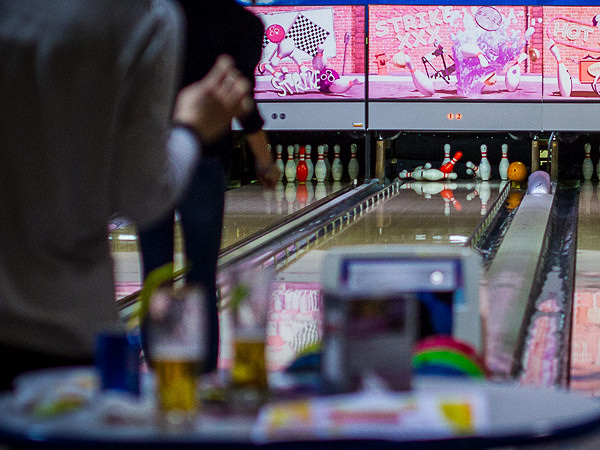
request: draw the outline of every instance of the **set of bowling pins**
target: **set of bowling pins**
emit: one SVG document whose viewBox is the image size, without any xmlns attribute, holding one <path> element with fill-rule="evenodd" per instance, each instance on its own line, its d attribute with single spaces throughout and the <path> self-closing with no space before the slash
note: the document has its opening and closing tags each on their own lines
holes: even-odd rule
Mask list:
<svg viewBox="0 0 600 450">
<path fill-rule="evenodd" d="M 481 159 L 478 166 L 470 161 L 466 161 L 467 173 L 483 181 L 489 181 L 491 178 L 491 165 L 487 157 L 488 149 L 486 144 L 480 145 Z M 508 145 L 503 143 L 501 148 L 502 154 L 501 160 L 498 167 L 500 179 L 503 180 L 508 180 L 508 168 L 510 164 L 508 157 Z"/>
<path fill-rule="evenodd" d="M 323 182 L 331 180 L 338 183 L 344 175 L 344 168 L 341 159 L 341 146 L 337 144 L 333 146 L 334 157 L 332 163 L 329 158 L 329 146 L 325 144 L 317 146 L 317 162 L 313 165 L 312 154 L 312 147 L 310 144 L 303 146 L 296 144 L 287 146 L 287 161 L 283 163 L 283 147 L 280 143 L 275 146 L 276 156 L 276 163 L 280 171 L 280 182 L 285 176 L 286 182 L 295 182 L 304 183 L 315 178 L 317 182 Z M 358 180 L 359 170 L 359 165 L 357 157 L 357 144 L 352 143 L 350 147 L 351 157 L 346 170 L 351 181 Z"/>
<path fill-rule="evenodd" d="M 418 181 L 428 181 L 453 180 L 457 178 L 457 175 L 454 171 L 455 163 L 462 158 L 462 152 L 459 151 L 454 154 L 454 156 L 450 157 L 450 145 L 445 143 L 444 150 L 444 159 L 439 169 L 433 168 L 431 163 L 427 163 L 422 166 L 417 167 L 411 171 L 405 170 L 401 171 L 398 176 L 401 179 L 412 179 Z"/>
<path fill-rule="evenodd" d="M 585 156 L 582 165 L 582 172 L 584 180 L 591 180 L 595 170 L 597 176 L 600 181 L 600 159 L 595 167 L 591 158 L 591 143 L 585 143 L 584 146 Z"/>
</svg>

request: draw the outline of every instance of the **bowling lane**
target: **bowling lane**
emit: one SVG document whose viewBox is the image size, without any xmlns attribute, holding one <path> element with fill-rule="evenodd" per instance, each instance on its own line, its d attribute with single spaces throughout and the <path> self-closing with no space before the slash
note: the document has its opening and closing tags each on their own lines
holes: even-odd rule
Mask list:
<svg viewBox="0 0 600 450">
<path fill-rule="evenodd" d="M 225 206 L 223 234 L 220 248 L 224 249 L 268 228 L 292 214 L 297 212 L 326 197 L 332 196 L 342 189 L 348 186 L 349 182 L 308 183 L 301 185 L 284 181 L 277 184 L 274 190 L 263 189 L 259 184 L 251 184 L 227 191 L 225 195 Z M 141 289 L 141 271 L 136 227 L 125 219 L 118 218 L 112 221 L 109 230 L 109 237 L 114 263 L 116 298 L 120 299 Z M 182 244 L 180 228 L 176 225 L 175 234 L 175 261 L 176 269 L 183 267 Z"/>
<path fill-rule="evenodd" d="M 303 184 L 282 181 L 278 183 L 273 190 L 265 189 L 257 184 L 252 184 L 228 191 L 226 195 L 223 235 L 221 248 L 224 249 L 268 228 L 292 214 L 302 210 L 320 200 L 339 191 L 348 186 L 350 182 L 326 182 L 322 183 L 310 182 Z"/>
<path fill-rule="evenodd" d="M 496 200 L 504 185 L 497 181 L 486 182 L 459 181 L 450 183 L 427 182 L 421 183 L 409 182 L 402 185 L 397 194 L 373 206 L 371 210 L 350 224 L 322 239 L 308 251 L 278 273 L 276 291 L 269 332 L 269 367 L 273 370 L 279 370 L 286 366 L 302 348 L 318 341 L 322 335 L 320 284 L 322 258 L 327 250 L 340 246 L 372 244 L 448 244 L 463 245 L 474 231 L 486 213 Z"/>
<path fill-rule="evenodd" d="M 571 389 L 577 390 L 595 397 L 600 397 L 600 319 L 600 229 L 597 224 L 600 217 L 600 186 L 596 181 L 583 181 L 580 188 L 575 286 L 571 346 L 571 376 L 570 383 Z"/>
</svg>

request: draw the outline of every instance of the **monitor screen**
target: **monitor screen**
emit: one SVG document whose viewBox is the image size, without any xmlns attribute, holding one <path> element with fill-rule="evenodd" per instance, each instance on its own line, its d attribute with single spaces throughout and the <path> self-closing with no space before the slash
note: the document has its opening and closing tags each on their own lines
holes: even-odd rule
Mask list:
<svg viewBox="0 0 600 450">
<path fill-rule="evenodd" d="M 316 101 L 365 100 L 365 23 L 366 7 L 362 5 L 329 5 L 327 6 L 253 6 L 248 8 L 263 21 L 265 28 L 262 58 L 256 70 L 256 84 L 255 97 L 256 101 L 290 101 L 307 100 Z"/>
<path fill-rule="evenodd" d="M 542 44 L 543 26 L 535 20 L 542 17 L 541 7 L 521 6 L 408 5 L 371 5 L 369 9 L 369 99 L 401 99 L 503 101 L 542 101 Z"/>
</svg>

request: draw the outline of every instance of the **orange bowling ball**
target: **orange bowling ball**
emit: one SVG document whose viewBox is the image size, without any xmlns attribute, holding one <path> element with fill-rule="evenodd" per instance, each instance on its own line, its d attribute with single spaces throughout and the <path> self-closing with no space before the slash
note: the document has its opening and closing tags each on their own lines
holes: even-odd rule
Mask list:
<svg viewBox="0 0 600 450">
<path fill-rule="evenodd" d="M 511 181 L 520 182 L 524 182 L 527 178 L 527 169 L 525 165 L 521 162 L 516 161 L 510 164 L 508 168 L 508 174 L 507 172 L 508 177 Z"/>
</svg>

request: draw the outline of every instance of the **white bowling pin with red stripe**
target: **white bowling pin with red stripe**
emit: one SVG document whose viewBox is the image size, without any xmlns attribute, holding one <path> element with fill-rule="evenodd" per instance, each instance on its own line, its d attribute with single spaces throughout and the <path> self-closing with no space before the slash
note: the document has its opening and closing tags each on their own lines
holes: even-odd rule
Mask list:
<svg viewBox="0 0 600 450">
<path fill-rule="evenodd" d="M 444 179 L 448 179 L 452 180 L 457 178 L 457 174 L 453 172 L 449 173 L 445 173 L 440 171 L 441 170 L 430 168 L 432 169 L 427 169 L 422 172 L 422 175 L 425 180 L 432 181 L 436 181 Z"/>
<path fill-rule="evenodd" d="M 488 160 L 487 155 L 487 145 L 483 144 L 480 146 L 481 154 L 481 159 L 479 167 L 479 175 L 483 181 L 489 181 L 491 176 L 491 166 Z"/>
<path fill-rule="evenodd" d="M 507 156 L 508 150 L 508 145 L 506 144 L 502 144 L 501 151 L 502 151 L 502 155 L 501 160 L 499 164 L 499 173 L 501 180 L 507 180 L 508 178 L 508 168 L 510 164 Z"/>
<path fill-rule="evenodd" d="M 584 146 L 585 156 L 584 160 L 582 164 L 582 171 L 584 180 L 591 180 L 592 176 L 594 172 L 594 166 L 590 156 L 591 154 L 591 144 L 587 142 Z"/>
<path fill-rule="evenodd" d="M 406 54 L 405 59 L 406 65 L 410 72 L 414 85 L 419 92 L 424 95 L 428 97 L 432 96 L 435 91 L 433 81 L 424 73 L 414 68 L 410 57 Z"/>
<path fill-rule="evenodd" d="M 452 158 L 448 163 L 442 165 L 439 170 L 445 173 L 449 173 L 453 172 L 456 162 L 462 158 L 463 153 L 459 151 L 455 153 L 455 154 Z"/>
<path fill-rule="evenodd" d="M 444 146 L 444 158 L 442 162 L 442 166 L 447 163 L 451 161 L 451 148 L 450 144 L 446 143 Z"/>
</svg>

